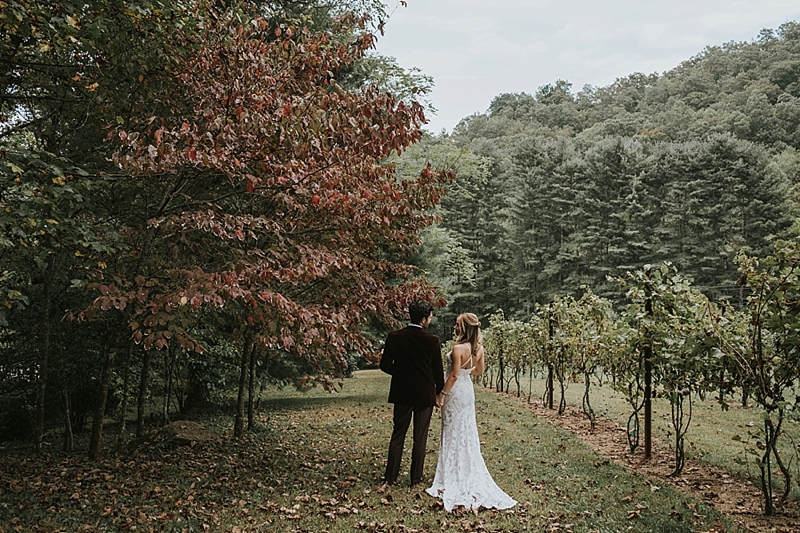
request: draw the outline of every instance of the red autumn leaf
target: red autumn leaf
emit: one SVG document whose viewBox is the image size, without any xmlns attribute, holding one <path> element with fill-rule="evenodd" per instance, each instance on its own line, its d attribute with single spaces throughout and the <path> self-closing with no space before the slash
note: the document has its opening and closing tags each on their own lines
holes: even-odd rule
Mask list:
<svg viewBox="0 0 800 533">
<path fill-rule="evenodd" d="M 422 108 L 416 103 L 405 105 L 371 87 L 353 93 L 324 87 L 327 81 L 362 57 L 373 43 L 367 38 L 352 46 L 338 41 L 333 35 L 298 31 L 288 39 L 263 39 L 263 18 L 243 26 L 228 19 L 210 22 L 199 34 L 177 34 L 175 42 L 194 55 L 179 63 L 175 74 L 187 112 L 179 116 L 158 117 L 125 127 L 139 136 L 114 157 L 144 175 L 159 179 L 165 176 L 199 176 L 198 187 L 179 187 L 179 198 L 142 229 L 142 233 L 159 231 L 157 239 L 136 235 L 136 242 L 152 242 L 155 248 L 147 253 L 165 258 L 159 272 L 145 271 L 147 278 L 161 280 L 156 287 L 137 285 L 111 295 L 139 308 L 141 326 L 133 341 L 164 348 L 163 332 L 173 328 L 179 345 L 200 351 L 203 347 L 187 333 L 203 305 L 231 315 L 240 327 L 253 333 L 260 345 L 289 353 L 338 372 L 349 350 L 370 354 L 375 350 L 360 328 L 375 318 L 387 324 L 416 296 L 442 303 L 432 286 L 414 278 L 414 269 L 384 258 L 412 255 L 419 230 L 433 222 L 429 213 L 450 175 L 429 170 L 417 179 L 400 181 L 384 162 L 393 151 L 402 150 L 421 138 Z M 159 157 L 149 157 L 146 140 L 155 123 L 161 124 L 158 144 L 164 145 Z M 278 36 L 289 36 L 288 28 L 277 29 Z M 320 205 L 324 196 L 326 210 L 308 209 Z M 231 109 L 240 120 L 230 121 Z"/>
<path fill-rule="evenodd" d="M 286 336 L 282 338 L 283 346 L 285 350 L 290 350 L 295 343 L 294 339 L 292 337 Z"/>
</svg>

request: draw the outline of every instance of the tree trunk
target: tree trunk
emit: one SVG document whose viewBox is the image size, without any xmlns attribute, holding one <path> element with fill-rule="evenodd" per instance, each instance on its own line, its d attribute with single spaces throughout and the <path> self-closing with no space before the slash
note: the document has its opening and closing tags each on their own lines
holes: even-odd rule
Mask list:
<svg viewBox="0 0 800 533">
<path fill-rule="evenodd" d="M 779 411 L 777 425 L 767 416 L 764 421 L 765 437 L 765 449 L 760 463 L 762 492 L 765 500 L 765 515 L 770 516 L 775 514 L 782 505 L 784 505 L 791 490 L 791 474 L 790 469 L 787 469 L 780 457 L 777 446 L 777 442 L 781 432 L 781 428 L 783 421 L 783 411 Z M 781 496 L 776 506 L 773 500 L 773 492 L 772 466 L 771 457 L 774 457 L 779 469 L 779 475 L 783 478 L 784 488 Z"/>
<path fill-rule="evenodd" d="M 783 507 L 791 491 L 792 485 L 791 469 L 787 468 L 780 456 L 777 446 L 777 441 L 782 432 L 781 427 L 785 416 L 782 409 L 779 412 L 779 417 L 776 425 L 772 430 L 774 434 L 771 445 L 773 454 L 780 470 L 780 473 L 783 478 L 784 485 L 784 489 L 780 499 L 779 500 L 779 506 Z"/>
<path fill-rule="evenodd" d="M 650 459 L 652 455 L 652 404 L 652 349 L 650 345 L 646 344 L 643 349 L 644 365 L 644 453 L 645 459 Z M 645 310 L 648 316 L 653 317 L 652 300 L 648 294 L 645 304 Z"/>
<path fill-rule="evenodd" d="M 504 359 L 503 348 L 501 347 L 499 351 L 498 358 L 498 373 L 496 387 L 495 387 L 497 392 L 503 392 L 504 390 L 505 377 L 504 374 Z"/>
<path fill-rule="evenodd" d="M 264 378 L 260 380 L 259 390 L 255 405 L 256 410 L 261 410 L 261 402 L 267 383 L 267 378 L 269 374 L 269 352 L 265 350 L 261 350 L 260 354 L 262 358 L 263 366 L 263 370 Z"/>
<path fill-rule="evenodd" d="M 63 343 L 59 342 L 59 372 L 61 376 L 61 380 L 62 384 L 61 391 L 63 408 L 64 422 L 63 451 L 68 453 L 74 451 L 74 436 L 72 424 L 72 418 L 69 390 L 69 376 L 65 369 L 64 362 Z"/>
<path fill-rule="evenodd" d="M 533 372 L 533 368 L 532 364 L 529 370 L 529 388 L 528 392 L 527 403 L 529 404 L 531 403 L 532 389 Z"/>
<path fill-rule="evenodd" d="M 63 449 L 64 452 L 72 452 L 74 448 L 74 438 L 72 428 L 68 381 L 65 374 L 62 379 L 62 399 L 64 407 L 64 426 Z"/>
<path fill-rule="evenodd" d="M 115 359 L 117 347 L 117 335 L 112 335 L 110 346 L 106 346 L 106 356 L 105 356 L 97 393 L 93 415 L 92 429 L 89 450 L 89 456 L 90 460 L 98 461 L 102 455 L 102 438 L 106 405 L 111 378 L 113 364 Z"/>
<path fill-rule="evenodd" d="M 146 400 L 149 376 L 150 350 L 145 350 L 143 354 L 143 359 L 140 377 L 139 388 L 137 400 L 137 422 L 136 435 L 137 439 L 142 437 L 144 433 L 145 413 L 145 404 Z"/>
<path fill-rule="evenodd" d="M 554 336 L 555 324 L 555 317 L 553 311 L 552 306 L 549 306 L 548 323 L 548 339 L 546 348 L 547 352 L 547 360 L 552 361 L 553 344 L 552 340 Z M 554 372 L 552 362 L 548 362 L 547 388 L 546 390 L 547 404 L 548 408 L 552 410 L 554 407 L 554 382 L 553 384 Z"/>
<path fill-rule="evenodd" d="M 250 357 L 249 366 L 249 385 L 248 390 L 247 413 L 247 429 L 248 431 L 252 430 L 255 424 L 254 419 L 255 385 L 256 370 L 255 366 L 256 360 L 255 352 L 253 352 Z"/>
<path fill-rule="evenodd" d="M 675 432 L 674 450 L 675 456 L 675 466 L 673 471 L 669 476 L 676 477 L 680 475 L 685 464 L 685 436 L 691 421 L 692 413 L 692 402 L 691 393 L 685 396 L 683 394 L 673 392 L 670 396 L 672 425 Z M 689 411 L 688 414 L 688 419 L 685 419 L 684 402 L 688 402 Z"/>
<path fill-rule="evenodd" d="M 119 424 L 116 441 L 116 449 L 117 453 L 121 453 L 124 447 L 128 405 L 129 400 L 130 370 L 130 366 L 134 344 L 132 341 L 130 341 L 125 360 L 123 374 L 123 386 L 121 406 L 120 407 Z"/>
<path fill-rule="evenodd" d="M 233 436 L 238 439 L 244 438 L 245 424 L 245 398 L 248 379 L 249 362 L 251 357 L 254 343 L 252 335 L 248 332 L 244 337 L 240 367 L 240 373 L 236 413 Z"/>
<path fill-rule="evenodd" d="M 161 425 L 164 426 L 170 423 L 169 404 L 172 392 L 173 355 L 175 350 L 173 347 L 168 347 L 164 353 L 165 366 L 164 377 L 164 392 L 162 408 Z"/>
<path fill-rule="evenodd" d="M 627 424 L 627 435 L 630 453 L 634 453 L 639 444 L 639 417 L 638 415 L 639 409 L 634 409 L 629 418 Z"/>
<path fill-rule="evenodd" d="M 48 376 L 48 368 L 51 345 L 51 327 L 50 312 L 55 271 L 55 257 L 51 253 L 48 257 L 44 280 L 44 300 L 42 312 L 42 327 L 43 343 L 39 363 L 38 381 L 35 411 L 34 442 L 36 449 L 41 449 L 44 429 L 44 417 Z"/>
<path fill-rule="evenodd" d="M 584 375 L 585 379 L 584 386 L 584 392 L 582 404 L 583 410 L 589 419 L 591 429 L 594 430 L 596 425 L 596 419 L 595 414 L 590 402 L 590 384 L 591 386 L 590 377 L 591 372 L 585 372 Z"/>
<path fill-rule="evenodd" d="M 760 463 L 762 492 L 765 500 L 765 516 L 771 516 L 774 514 L 773 495 L 772 477 L 770 457 L 772 452 L 772 441 L 775 435 L 771 432 L 772 426 L 771 421 L 766 417 L 764 421 L 765 427 L 765 435 L 766 447 Z"/>
</svg>

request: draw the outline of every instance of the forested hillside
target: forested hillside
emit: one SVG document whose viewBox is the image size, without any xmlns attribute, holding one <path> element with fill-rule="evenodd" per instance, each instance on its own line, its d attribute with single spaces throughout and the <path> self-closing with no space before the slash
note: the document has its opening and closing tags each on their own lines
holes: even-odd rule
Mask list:
<svg viewBox="0 0 800 533">
<path fill-rule="evenodd" d="M 448 135 L 430 138 L 414 149 L 440 164 L 454 164 L 459 175 L 442 202 L 440 228 L 430 234 L 419 260 L 449 290 L 452 312 L 471 310 L 485 315 L 499 308 L 525 316 L 535 302 L 548 302 L 554 295 L 577 294 L 582 285 L 592 286 L 598 294 L 619 300 L 623 295 L 605 279 L 643 265 L 670 261 L 700 289 L 712 297 L 726 297 L 738 304 L 743 296 L 736 282 L 738 275 L 734 259 L 739 251 L 761 256 L 770 252 L 772 238 L 789 235 L 797 214 L 797 187 L 800 171 L 800 24 L 790 21 L 776 30 L 765 30 L 751 42 L 711 46 L 665 74 L 631 74 L 606 87 L 585 87 L 574 93 L 569 82 L 561 80 L 539 88 L 534 94 L 518 93 L 497 95 L 486 113 L 467 117 Z"/>
</svg>

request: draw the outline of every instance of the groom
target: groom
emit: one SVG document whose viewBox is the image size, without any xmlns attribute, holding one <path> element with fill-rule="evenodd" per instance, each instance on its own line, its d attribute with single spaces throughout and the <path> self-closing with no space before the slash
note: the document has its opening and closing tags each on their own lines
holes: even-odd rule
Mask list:
<svg viewBox="0 0 800 533">
<path fill-rule="evenodd" d="M 415 300 L 409 307 L 410 323 L 406 328 L 389 333 L 384 346 L 380 367 L 383 372 L 392 375 L 388 402 L 394 404 L 393 427 L 384 479 L 387 484 L 397 483 L 405 437 L 413 415 L 413 446 L 410 478 L 412 486 L 421 482 L 426 451 L 428 432 L 433 408 L 437 403 L 436 396 L 442 390 L 444 383 L 441 349 L 439 338 L 424 331 L 431 323 L 433 307 L 425 300 Z"/>
</svg>

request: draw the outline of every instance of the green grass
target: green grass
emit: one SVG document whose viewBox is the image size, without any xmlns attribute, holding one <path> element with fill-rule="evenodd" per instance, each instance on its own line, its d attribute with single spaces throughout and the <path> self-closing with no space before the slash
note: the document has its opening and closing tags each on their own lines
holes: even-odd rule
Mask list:
<svg viewBox="0 0 800 533">
<path fill-rule="evenodd" d="M 726 470 L 742 480 L 760 484 L 760 452 L 757 447 L 757 443 L 763 442 L 763 422 L 759 409 L 751 406 L 746 408 L 741 407 L 741 395 L 726 397 L 730 410 L 723 411 L 714 394 L 707 395 L 705 401 L 695 400 L 692 419 L 686 438 L 686 456 Z M 785 420 L 779 448 L 783 460 L 793 477 L 793 486 L 790 498 L 800 499 L 800 489 L 796 483 L 800 478 L 800 417 Z M 597 414 L 613 419 L 625 426 L 631 411 L 629 406 L 622 396 L 606 385 L 601 387 L 593 386 L 590 392 L 592 406 Z M 653 436 L 672 446 L 673 440 L 668 399 L 653 400 Z M 568 405 L 582 406 L 583 384 L 571 383 L 564 396 Z M 538 399 L 546 389 L 544 379 L 534 378 L 532 386 L 533 397 Z M 516 385 L 512 382 L 512 394 L 516 396 Z M 528 384 L 526 379 L 523 389 L 526 397 Z M 556 383 L 556 404 L 559 393 Z M 777 464 L 772 470 L 778 471 Z M 643 428 L 643 419 L 639 418 Z"/>
<path fill-rule="evenodd" d="M 188 448 L 145 447 L 128 456 L 92 464 L 81 458 L 52 455 L 0 457 L 0 531 L 158 531 L 285 531 L 289 532 L 490 531 L 658 532 L 739 531 L 737 527 L 700 502 L 667 486 L 653 491 L 648 481 L 593 453 L 572 434 L 535 417 L 515 400 L 476 387 L 477 414 L 485 461 L 498 484 L 521 504 L 509 511 L 481 510 L 477 515 L 446 513 L 439 502 L 421 489 L 407 487 L 410 435 L 402 467 L 405 472 L 402 484 L 387 489 L 380 484 L 391 427 L 391 407 L 386 401 L 389 379 L 378 371 L 363 371 L 347 381 L 342 392 L 333 395 L 318 391 L 270 390 L 262 403 L 259 428 L 244 442 L 230 441 L 228 428 L 221 442 Z M 425 474 L 430 481 L 435 469 L 440 423 L 438 413 L 433 419 Z M 202 419 L 208 427 L 230 428 L 231 417 Z"/>
</svg>

